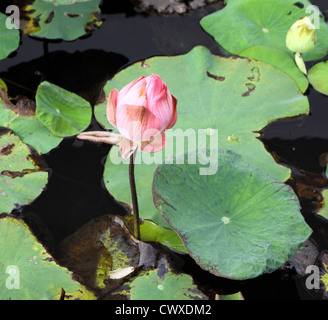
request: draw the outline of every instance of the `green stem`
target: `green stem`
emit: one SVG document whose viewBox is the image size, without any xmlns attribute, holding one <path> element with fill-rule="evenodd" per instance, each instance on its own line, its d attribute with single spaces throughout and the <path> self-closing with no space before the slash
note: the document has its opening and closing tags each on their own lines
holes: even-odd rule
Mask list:
<svg viewBox="0 0 328 320">
<path fill-rule="evenodd" d="M 15 82 L 9 79 L 2 77 L 0 78 L 3 80 L 6 84 L 6 82 L 11 84 L 15 86 L 25 90 L 34 94 L 36 93 L 35 91 L 27 87 L 25 87 L 25 86 Z"/>
<path fill-rule="evenodd" d="M 140 239 L 140 232 L 139 217 L 139 213 L 137 195 L 135 180 L 134 171 L 134 162 L 136 151 L 130 156 L 129 171 L 129 176 L 130 186 L 132 201 L 133 208 L 134 224 L 134 235 L 139 241 Z"/>
</svg>

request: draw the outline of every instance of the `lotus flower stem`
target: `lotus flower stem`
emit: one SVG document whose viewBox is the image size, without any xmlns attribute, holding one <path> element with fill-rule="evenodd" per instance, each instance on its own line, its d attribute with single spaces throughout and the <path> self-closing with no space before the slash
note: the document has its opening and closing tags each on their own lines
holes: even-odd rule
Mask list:
<svg viewBox="0 0 328 320">
<path fill-rule="evenodd" d="M 139 241 L 140 239 L 140 232 L 139 217 L 139 213 L 137 195 L 135 180 L 134 169 L 134 161 L 136 152 L 135 150 L 130 157 L 129 170 L 129 176 L 130 186 L 132 201 L 133 210 L 134 222 L 134 235 Z"/>
</svg>

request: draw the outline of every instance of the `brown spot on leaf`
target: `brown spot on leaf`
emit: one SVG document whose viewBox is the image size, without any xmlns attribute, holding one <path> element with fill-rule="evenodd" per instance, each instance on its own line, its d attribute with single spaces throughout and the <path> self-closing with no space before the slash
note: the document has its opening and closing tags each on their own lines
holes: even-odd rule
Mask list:
<svg viewBox="0 0 328 320">
<path fill-rule="evenodd" d="M 255 91 L 256 87 L 255 85 L 250 83 L 247 83 L 245 84 L 248 89 L 245 93 L 242 94 L 242 97 L 246 97 L 249 96 Z"/>
<path fill-rule="evenodd" d="M 4 127 L 0 127 L 0 136 L 4 135 L 11 131 L 10 129 Z"/>
<path fill-rule="evenodd" d="M 7 145 L 1 148 L 0 151 L 0 156 L 5 156 L 9 155 L 12 151 L 13 147 L 14 149 L 15 144 L 7 144 Z"/>
<path fill-rule="evenodd" d="M 205 75 L 206 73 L 207 77 L 220 81 L 224 81 L 225 79 L 226 78 L 222 76 L 218 76 L 210 73 L 209 71 L 205 70 Z"/>
<path fill-rule="evenodd" d="M 297 8 L 303 9 L 304 8 L 304 4 L 300 2 L 296 2 L 292 5 L 299 7 Z"/>
<path fill-rule="evenodd" d="M 74 14 L 66 12 L 63 14 L 71 18 L 74 18 L 83 17 L 83 14 Z"/>
<path fill-rule="evenodd" d="M 97 30 L 102 23 L 101 13 L 97 11 L 98 12 L 93 12 L 90 16 L 90 18 L 94 19 L 92 21 L 87 23 L 84 28 L 86 33 L 89 33 L 93 31 Z"/>
<path fill-rule="evenodd" d="M 257 82 L 260 81 L 260 72 L 258 67 L 254 67 L 251 69 L 252 75 L 252 76 L 247 78 L 248 80 Z"/>
<path fill-rule="evenodd" d="M 46 20 L 44 22 L 47 24 L 51 23 L 51 22 L 53 19 L 55 15 L 55 10 L 53 9 L 50 13 Z"/>
<path fill-rule="evenodd" d="M 10 178 L 14 179 L 18 177 L 22 177 L 26 174 L 22 172 L 14 171 L 5 170 L 1 172 L 1 176 L 6 176 Z"/>
</svg>

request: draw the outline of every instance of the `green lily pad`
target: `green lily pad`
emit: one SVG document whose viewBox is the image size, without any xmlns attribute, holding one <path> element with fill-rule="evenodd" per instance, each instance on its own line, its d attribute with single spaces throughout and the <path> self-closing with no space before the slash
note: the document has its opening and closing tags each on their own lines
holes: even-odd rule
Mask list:
<svg viewBox="0 0 328 320">
<path fill-rule="evenodd" d="M 186 274 L 175 274 L 164 265 L 160 265 L 158 269 L 147 271 L 141 271 L 139 275 L 128 282 L 124 284 L 124 290 L 116 292 L 114 293 L 116 294 L 128 296 L 130 300 L 209 300 L 197 287 L 190 276 Z"/>
<path fill-rule="evenodd" d="M 323 201 L 322 206 L 319 210 L 318 213 L 320 215 L 327 219 L 328 219 L 328 189 L 324 189 L 322 192 Z"/>
<path fill-rule="evenodd" d="M 91 121 L 92 111 L 90 103 L 81 97 L 62 88 L 45 81 L 39 85 L 36 96 L 36 102 L 37 106 L 36 111 L 36 115 L 37 119 L 55 135 L 61 137 L 74 136 L 88 127 Z"/>
<path fill-rule="evenodd" d="M 163 216 L 183 240 L 190 254 L 199 265 L 206 270 L 218 276 L 239 280 L 253 278 L 265 273 L 273 272 L 286 262 L 308 238 L 311 234 L 311 230 L 302 217 L 297 196 L 290 187 L 251 166 L 238 155 L 228 150 L 220 150 L 217 161 L 218 169 L 215 175 L 200 175 L 201 161 L 194 164 L 188 164 L 189 153 L 176 158 L 184 164 L 160 165 L 155 173 L 153 184 L 154 203 Z M 205 151 L 197 150 L 191 153 L 197 153 L 201 160 L 205 155 Z"/>
<path fill-rule="evenodd" d="M 157 242 L 162 244 L 178 252 L 187 254 L 188 252 L 183 243 L 176 232 L 170 228 L 165 227 L 157 224 L 150 220 L 146 220 L 140 219 L 140 237 L 142 241 L 147 242 Z M 133 214 L 124 216 L 124 221 L 127 223 L 131 230 L 133 230 Z"/>
<path fill-rule="evenodd" d="M 286 35 L 290 27 L 300 18 L 307 16 L 311 16 L 313 12 L 307 13 L 306 10 L 312 4 L 306 0 L 297 1 L 293 0 L 229 0 L 224 8 L 205 17 L 200 22 L 201 26 L 229 53 L 238 55 L 245 49 L 254 45 L 262 45 L 281 49 L 292 55 L 286 46 Z M 302 55 L 305 61 L 314 60 L 322 58 L 327 54 L 328 48 L 328 27 L 325 22 L 323 15 L 319 11 L 317 20 L 315 17 L 315 23 L 318 23 L 317 34 L 317 42 L 315 47 L 312 51 Z"/>
<path fill-rule="evenodd" d="M 52 149 L 58 146 L 63 139 L 60 137 L 54 135 L 35 117 L 35 105 L 30 101 L 27 103 L 23 104 L 19 107 L 20 103 L 14 104 L 12 103 L 5 90 L 0 88 L 0 126 L 9 128 L 15 132 L 21 139 L 25 143 L 31 146 L 38 152 L 42 154 L 48 153 Z"/>
<path fill-rule="evenodd" d="M 50 39 L 61 39 L 67 41 L 71 41 L 75 40 L 101 25 L 101 20 L 96 16 L 100 15 L 100 7 L 99 9 L 100 0 L 34 0 L 33 3 L 22 7 L 25 18 L 22 23 L 24 32 L 33 36 Z M 24 20 L 29 20 L 26 24 Z"/>
<path fill-rule="evenodd" d="M 66 295 L 73 299 L 83 299 L 88 300 L 95 299 L 94 295 L 77 281 L 73 280 L 72 273 L 56 264 L 53 258 L 37 240 L 31 232 L 26 224 L 20 220 L 9 217 L 2 216 L 0 219 L 0 236 L 1 240 L 0 253 L 0 300 L 59 300 L 63 289 Z"/>
<path fill-rule="evenodd" d="M 239 55 L 245 57 L 247 57 L 262 61 L 272 65 L 284 72 L 292 78 L 298 85 L 300 89 L 303 93 L 307 90 L 308 86 L 308 80 L 306 76 L 299 69 L 296 65 L 294 59 L 288 54 L 284 51 L 280 49 L 258 45 L 253 46 L 248 48 L 242 51 Z"/>
<path fill-rule="evenodd" d="M 7 19 L 11 19 L 10 17 L 2 13 L 0 13 L 0 60 L 7 58 L 9 54 L 16 50 L 19 46 L 20 37 L 19 32 L 19 30 L 15 28 L 9 30 L 6 26 L 6 21 Z"/>
<path fill-rule="evenodd" d="M 30 203 L 41 194 L 48 180 L 48 173 L 43 171 L 37 163 L 37 159 L 38 155 L 28 146 L 21 141 L 10 129 L 0 128 L 0 209 L 0 213 L 11 213 L 12 210 L 19 207 Z"/>
<path fill-rule="evenodd" d="M 316 64 L 312 67 L 310 69 L 308 72 L 308 78 L 311 84 L 314 88 L 316 90 L 321 93 L 325 95 L 328 95 L 328 61 L 323 61 L 325 62 L 320 62 Z"/>
<path fill-rule="evenodd" d="M 222 301 L 229 300 L 244 300 L 244 298 L 241 292 L 237 292 L 237 293 L 226 295 L 219 295 L 216 300 L 224 300 Z"/>
<path fill-rule="evenodd" d="M 278 165 L 258 138 L 259 134 L 255 132 L 260 130 L 276 119 L 295 116 L 309 113 L 309 106 L 308 99 L 300 93 L 299 89 L 294 80 L 276 68 L 263 62 L 237 57 L 223 57 L 212 55 L 207 48 L 198 46 L 185 55 L 170 57 L 154 57 L 147 60 L 143 63 L 138 62 L 120 72 L 106 84 L 104 89 L 107 96 L 111 90 L 115 88 L 119 90 L 128 83 L 142 75 L 146 76 L 156 73 L 166 82 L 171 92 L 178 100 L 177 108 L 178 118 L 176 125 L 171 129 L 166 131 L 168 139 L 166 148 L 161 152 L 150 154 L 137 152 L 136 156 L 135 173 L 140 215 L 141 218 L 151 220 L 160 225 L 168 227 L 167 223 L 162 219 L 153 204 L 151 188 L 154 172 L 158 164 L 163 163 L 165 158 L 172 156 L 176 153 L 176 147 L 178 153 L 196 148 L 197 144 L 203 147 L 211 145 L 233 150 L 242 155 L 248 163 L 282 181 L 287 180 L 290 175 L 290 170 L 284 166 Z M 117 200 L 131 204 L 131 198 L 128 175 L 128 161 L 123 162 L 117 147 L 112 147 L 105 164 L 104 177 L 104 182 L 107 189 Z M 208 168 L 211 163 L 206 163 L 204 169 Z"/>
<path fill-rule="evenodd" d="M 2 88 L 6 91 L 8 91 L 8 89 L 6 84 L 0 77 L 0 88 Z"/>
</svg>

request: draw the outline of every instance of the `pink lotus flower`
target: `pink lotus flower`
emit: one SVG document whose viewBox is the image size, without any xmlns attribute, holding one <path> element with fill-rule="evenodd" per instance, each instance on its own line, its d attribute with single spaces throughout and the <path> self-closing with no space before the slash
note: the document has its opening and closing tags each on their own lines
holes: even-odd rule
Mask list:
<svg viewBox="0 0 328 320">
<path fill-rule="evenodd" d="M 158 75 L 152 74 L 151 76 L 138 78 L 120 90 L 114 89 L 110 92 L 107 108 L 107 117 L 110 123 L 117 128 L 121 135 L 120 144 L 120 152 L 122 157 L 126 159 L 132 154 L 138 146 L 141 151 L 150 153 L 162 150 L 166 144 L 166 137 L 164 131 L 173 127 L 177 120 L 177 113 L 176 109 L 177 103 L 176 97 L 172 96 L 166 84 L 162 81 Z"/>
</svg>

